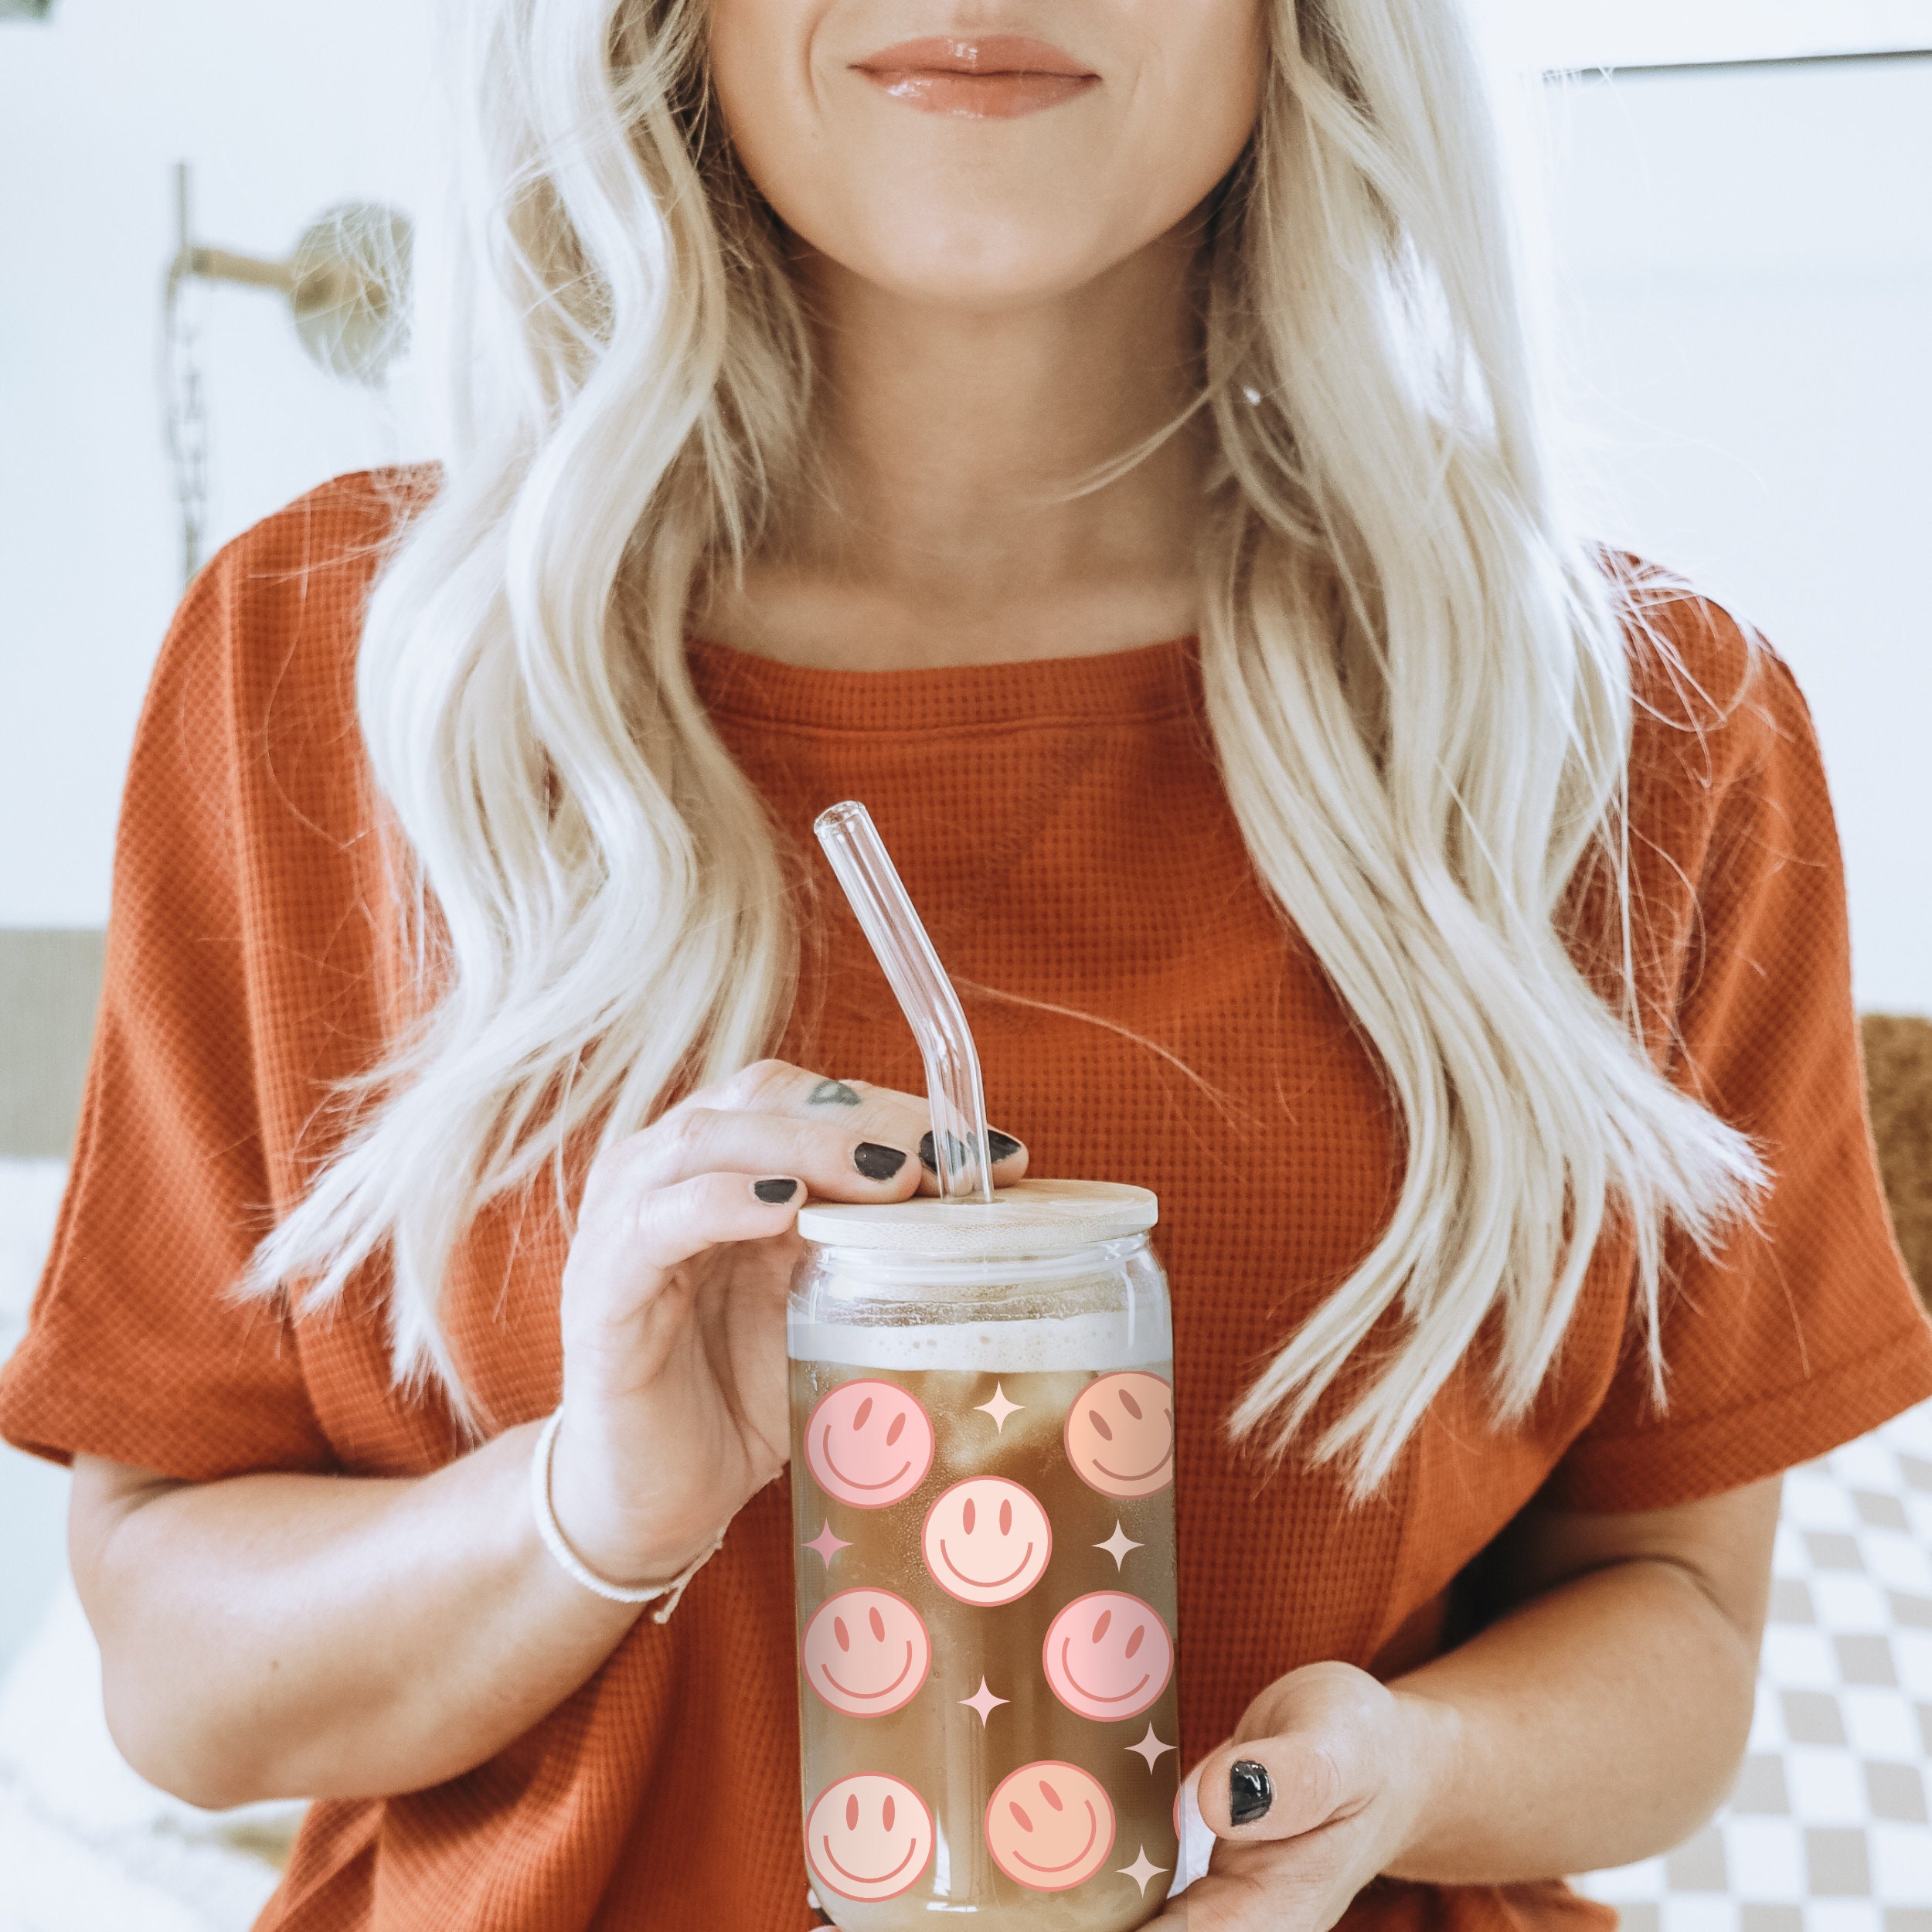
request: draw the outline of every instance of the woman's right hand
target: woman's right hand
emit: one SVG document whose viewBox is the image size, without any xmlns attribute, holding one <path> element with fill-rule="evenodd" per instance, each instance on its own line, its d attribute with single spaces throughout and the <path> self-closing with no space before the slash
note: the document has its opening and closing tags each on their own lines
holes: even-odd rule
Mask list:
<svg viewBox="0 0 1932 1932">
<path fill-rule="evenodd" d="M 794 1223 L 806 1198 L 879 1203 L 909 1198 L 927 1181 L 920 1150 L 930 1121 L 927 1101 L 900 1092 L 832 1080 L 770 1060 L 686 1099 L 641 1132 L 599 1157 L 589 1174 L 563 1282 L 563 1405 L 552 1468 L 552 1502 L 563 1533 L 587 1565 L 617 1583 L 666 1582 L 685 1566 L 787 1460 L 789 1409 L 784 1308 L 800 1241 Z M 1009 1185 L 1025 1173 L 1026 1148 L 998 1135 L 995 1180 Z"/>
</svg>

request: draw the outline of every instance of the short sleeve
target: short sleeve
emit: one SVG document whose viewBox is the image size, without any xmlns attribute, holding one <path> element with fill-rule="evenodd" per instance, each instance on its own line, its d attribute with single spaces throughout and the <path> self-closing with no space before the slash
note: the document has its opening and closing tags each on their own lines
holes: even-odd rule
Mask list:
<svg viewBox="0 0 1932 1932">
<path fill-rule="evenodd" d="M 166 641 L 137 733 L 118 834 L 104 988 L 70 1182 L 26 1335 L 0 1373 L 0 1434 L 21 1447 L 59 1461 L 83 1452 L 190 1481 L 253 1470 L 325 1468 L 331 1454 L 308 1403 L 291 1329 L 276 1307 L 233 1292 L 265 1222 L 270 1191 L 264 1170 L 242 902 L 236 700 L 231 645 L 233 558 L 221 559 L 198 580 Z"/>
<path fill-rule="evenodd" d="M 1543 1500 L 1579 1511 L 1612 1512 L 1665 1507 L 1760 1481 L 1852 1439 L 1932 1394 L 1932 1332 L 1893 1240 L 1871 1137 L 1852 993 L 1844 873 L 1818 747 L 1806 705 L 1787 667 L 1761 645 L 1750 649 L 1736 711 L 1723 730 L 1743 744 L 1722 781 L 1697 893 L 1696 917 L 1679 1005 L 1675 1078 L 1757 1143 L 1771 1175 L 1753 1224 L 1740 1227 L 1714 1258 L 1675 1240 L 1663 1308 L 1665 1404 L 1655 1403 L 1645 1351 L 1632 1339 L 1598 1411 L 1556 1468 Z"/>
</svg>

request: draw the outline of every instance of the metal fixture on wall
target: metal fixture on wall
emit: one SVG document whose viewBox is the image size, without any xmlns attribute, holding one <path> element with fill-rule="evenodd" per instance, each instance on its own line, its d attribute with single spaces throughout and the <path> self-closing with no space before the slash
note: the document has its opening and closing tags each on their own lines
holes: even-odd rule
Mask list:
<svg viewBox="0 0 1932 1932">
<path fill-rule="evenodd" d="M 190 168 L 183 162 L 176 168 L 177 244 L 165 277 L 162 378 L 166 438 L 180 518 L 184 582 L 192 577 L 202 563 L 208 494 L 208 423 L 196 318 L 189 298 L 196 286 L 227 284 L 269 290 L 287 301 L 301 344 L 311 360 L 328 373 L 371 387 L 380 387 L 392 363 L 406 348 L 413 230 L 406 216 L 378 204 L 347 202 L 330 208 L 308 227 L 285 259 L 264 258 L 208 247 L 194 239 Z"/>
</svg>

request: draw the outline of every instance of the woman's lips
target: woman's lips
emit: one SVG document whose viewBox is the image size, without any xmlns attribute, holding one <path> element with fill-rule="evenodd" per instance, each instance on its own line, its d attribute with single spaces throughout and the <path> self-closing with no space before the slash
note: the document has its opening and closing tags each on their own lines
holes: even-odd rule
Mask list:
<svg viewBox="0 0 1932 1932">
<path fill-rule="evenodd" d="M 896 98 L 923 111 L 975 118 L 1013 118 L 1057 105 L 1098 84 L 1098 77 L 1057 47 L 1024 37 L 998 36 L 976 39 L 930 39 L 902 43 L 855 63 L 855 70 Z"/>
</svg>

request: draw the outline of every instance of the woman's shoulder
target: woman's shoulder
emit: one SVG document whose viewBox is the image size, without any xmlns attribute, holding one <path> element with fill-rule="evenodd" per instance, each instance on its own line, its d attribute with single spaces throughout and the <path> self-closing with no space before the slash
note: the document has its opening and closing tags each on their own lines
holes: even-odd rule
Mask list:
<svg viewBox="0 0 1932 1932">
<path fill-rule="evenodd" d="M 274 763 L 265 753 L 304 743 L 343 749 L 355 743 L 355 665 L 369 590 L 409 521 L 434 498 L 438 472 L 422 466 L 368 471 L 338 477 L 311 490 L 225 544 L 192 581 L 164 641 L 148 690 L 144 736 L 177 738 L 205 774 L 211 763 L 247 770 Z"/>
<path fill-rule="evenodd" d="M 1612 552 L 1607 560 L 1628 651 L 1634 711 L 1631 758 L 1633 803 L 1644 798 L 1715 808 L 1730 787 L 1794 749 L 1801 757 L 1815 754 L 1809 713 L 1791 669 L 1753 621 L 1685 577 L 1662 564 L 1628 553 Z"/>
<path fill-rule="evenodd" d="M 434 496 L 439 472 L 427 465 L 363 471 L 327 481 L 252 526 L 223 547 L 194 580 L 182 604 L 171 640 L 287 668 L 297 658 L 352 659 L 369 587 L 409 522 Z"/>
<path fill-rule="evenodd" d="M 117 892 L 139 886 L 145 866 L 165 880 L 175 855 L 199 841 L 273 870 L 313 866 L 317 842 L 338 850 L 358 842 L 372 817 L 355 701 L 355 663 L 369 589 L 406 522 L 434 494 L 436 472 L 394 468 L 341 477 L 311 491 L 227 543 L 195 577 L 174 619 L 151 677 L 124 795 Z"/>
</svg>

